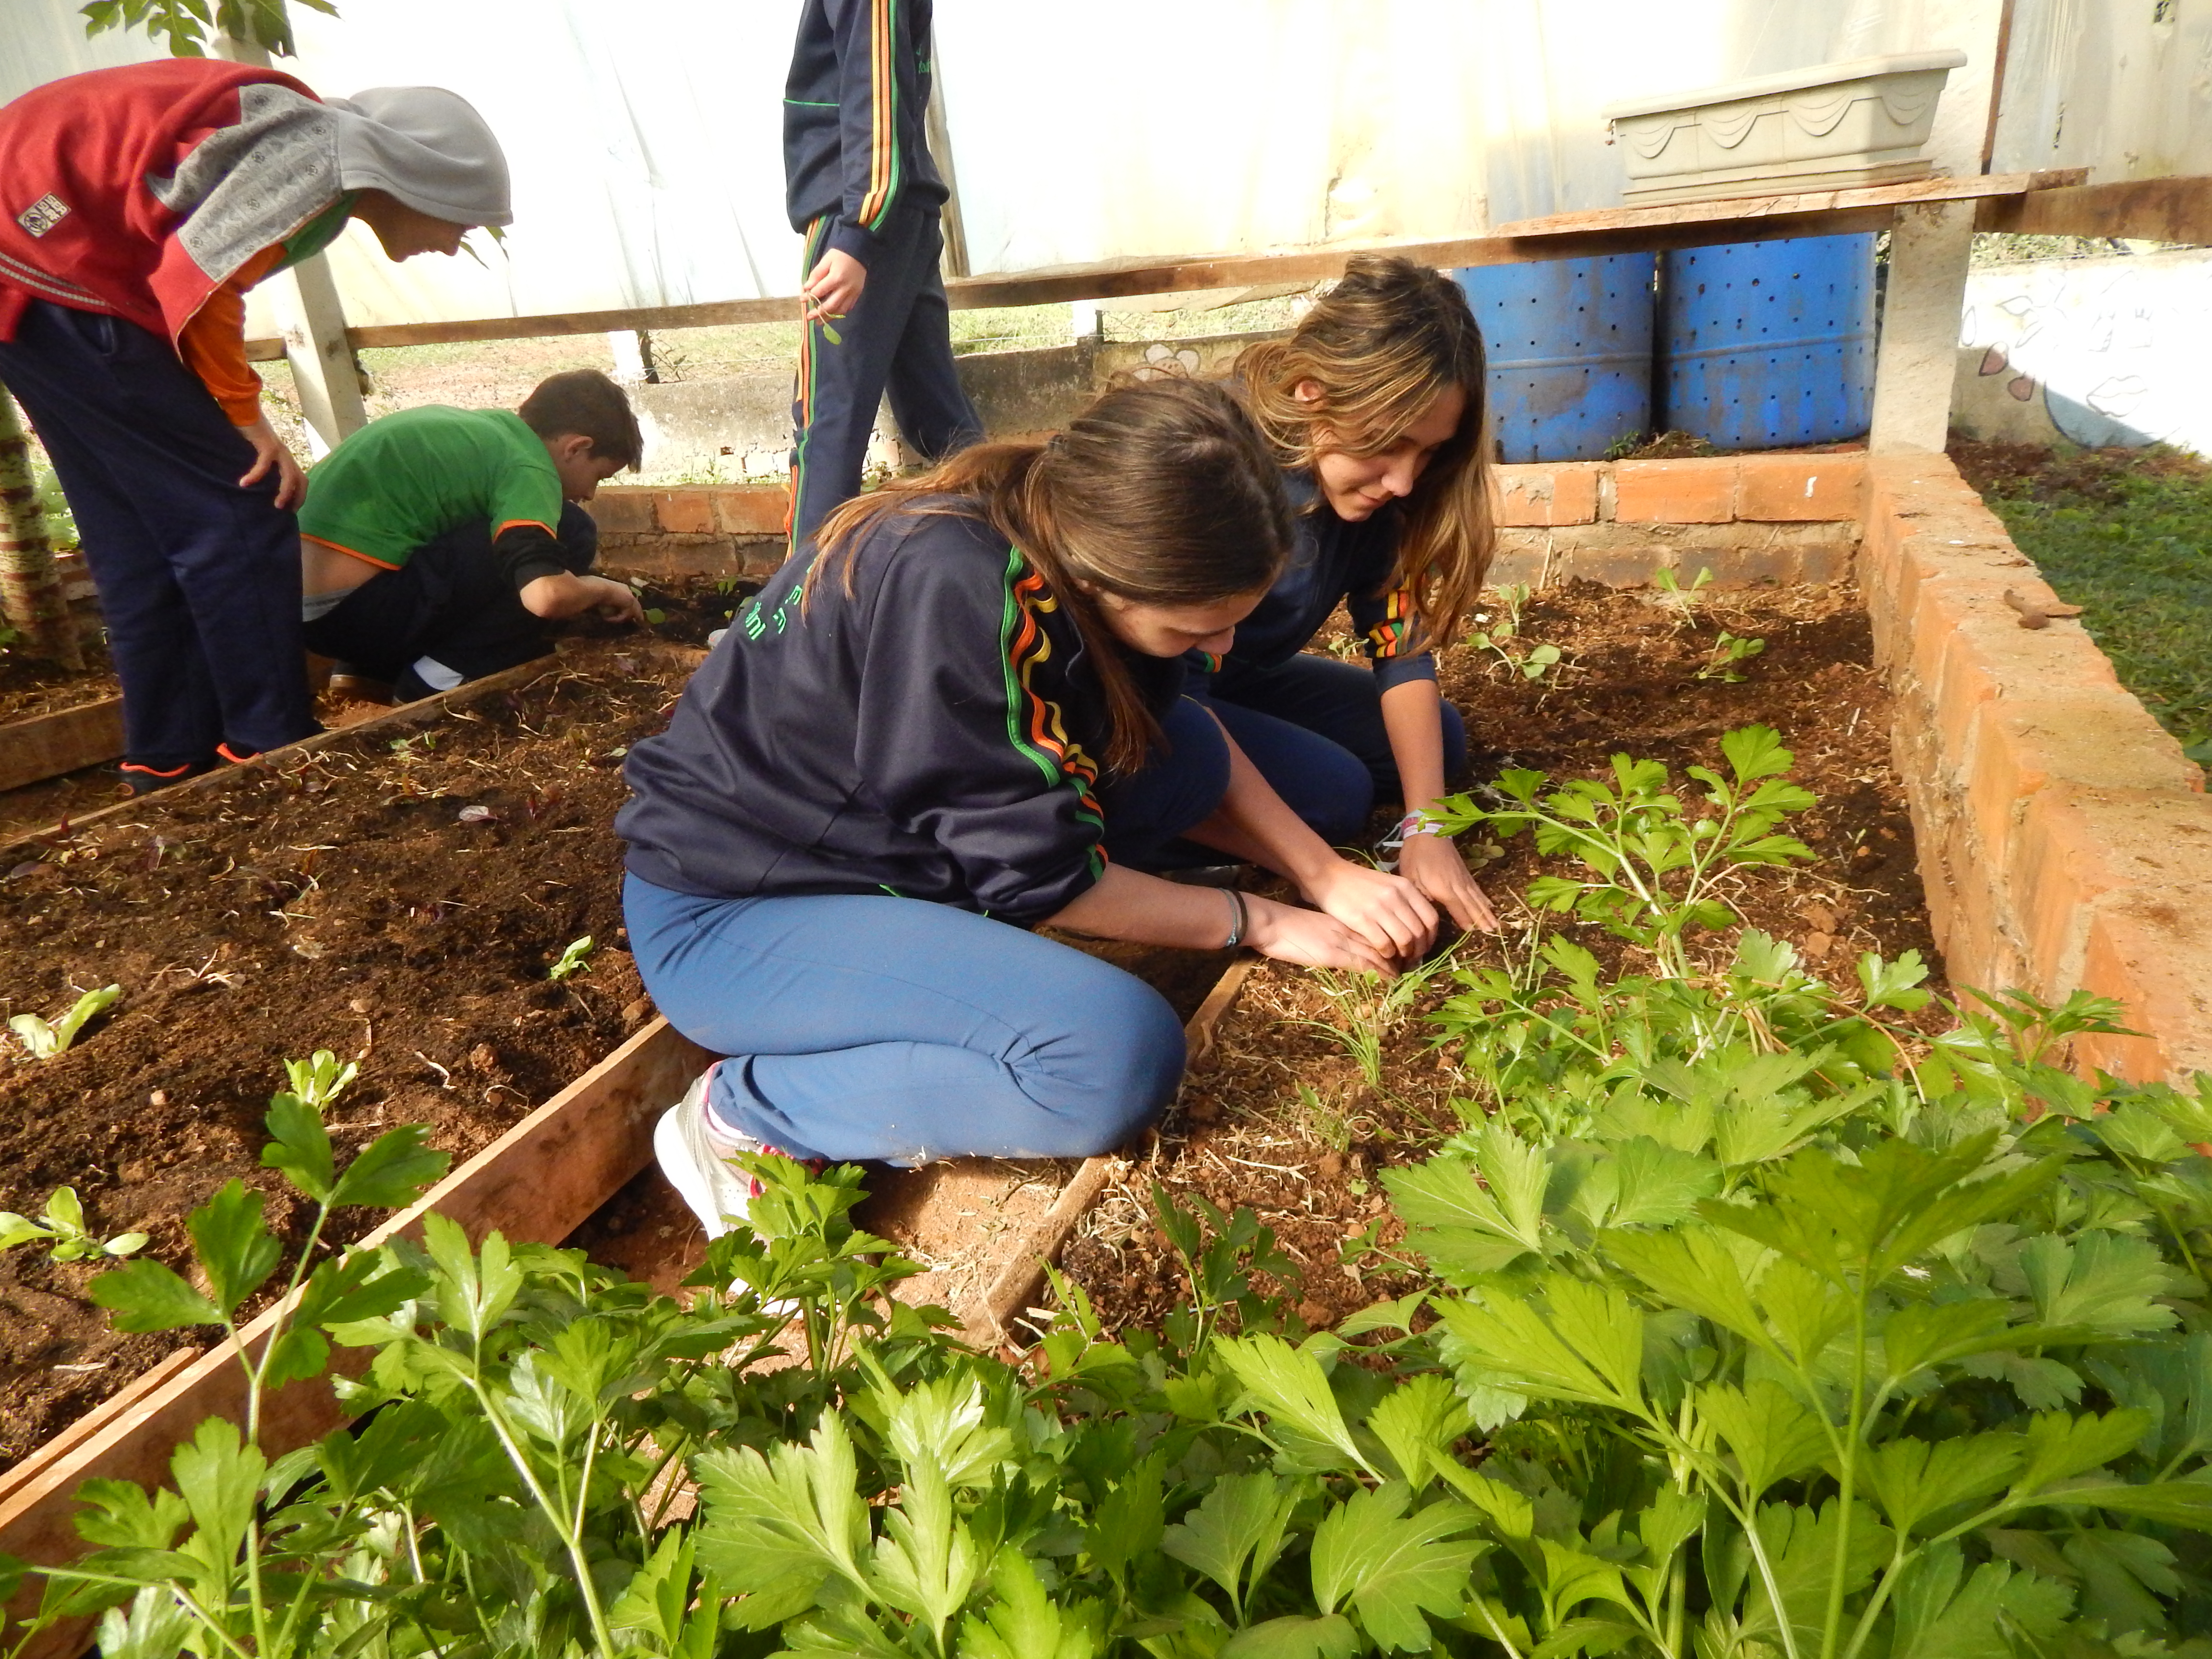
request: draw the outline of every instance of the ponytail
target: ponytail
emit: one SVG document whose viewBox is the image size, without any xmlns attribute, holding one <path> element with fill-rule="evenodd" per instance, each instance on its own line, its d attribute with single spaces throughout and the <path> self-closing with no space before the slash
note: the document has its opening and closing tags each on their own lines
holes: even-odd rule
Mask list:
<svg viewBox="0 0 2212 1659">
<path fill-rule="evenodd" d="M 1162 737 L 1098 602 L 1101 592 L 1144 605 L 1200 607 L 1273 585 L 1291 544 L 1291 525 L 1275 460 L 1249 416 L 1218 386 L 1173 379 L 1119 386 L 1103 394 L 1050 440 L 975 445 L 915 477 L 896 480 L 835 508 L 817 532 L 819 556 L 806 578 L 840 564 L 846 592 L 853 592 L 854 550 L 879 519 L 897 513 L 963 514 L 980 518 L 1030 562 L 1075 625 L 1097 674 L 1109 714 L 1104 764 L 1123 776 L 1139 770 Z"/>
</svg>

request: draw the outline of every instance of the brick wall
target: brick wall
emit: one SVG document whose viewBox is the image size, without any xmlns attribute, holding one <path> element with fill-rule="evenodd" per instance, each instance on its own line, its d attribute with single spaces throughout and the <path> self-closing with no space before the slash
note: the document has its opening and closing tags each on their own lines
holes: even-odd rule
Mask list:
<svg viewBox="0 0 2212 1659">
<path fill-rule="evenodd" d="M 1686 586 L 1705 568 L 1719 587 L 1832 580 L 1847 573 L 1860 533 L 1857 523 L 1864 478 L 1864 456 L 1846 452 L 1676 460 L 1516 465 L 1495 468 L 1500 542 L 1492 580 L 1540 587 L 1579 577 L 1615 586 L 1646 586 L 1662 568 L 1674 569 Z"/>
<path fill-rule="evenodd" d="M 636 486 L 602 486 L 587 507 L 599 530 L 601 562 L 627 569 L 665 575 L 692 574 L 767 575 L 783 562 L 787 491 L 781 486 L 726 486 L 656 489 Z"/>
<path fill-rule="evenodd" d="M 2092 1037 L 2076 1042 L 2076 1060 L 2139 1079 L 2212 1070 L 2212 810 L 2201 771 L 2117 679 L 2110 663 L 2075 620 L 2028 629 L 2006 592 L 2031 605 L 2056 598 L 1994 516 L 1941 456 L 1871 458 L 1866 464 L 1865 537 L 1857 567 L 1881 665 L 1898 699 L 1893 752 L 1909 793 L 1930 917 L 1953 982 L 2000 990 L 2018 985 L 2054 1001 L 2078 987 L 2120 1000 L 2140 1037 Z"/>
</svg>

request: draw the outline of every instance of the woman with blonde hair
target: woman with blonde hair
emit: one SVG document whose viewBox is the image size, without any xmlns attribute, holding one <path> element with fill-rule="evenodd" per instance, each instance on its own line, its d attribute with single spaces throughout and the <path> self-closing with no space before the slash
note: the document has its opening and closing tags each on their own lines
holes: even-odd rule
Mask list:
<svg viewBox="0 0 2212 1659">
<path fill-rule="evenodd" d="M 660 1167 L 713 1235 L 744 1214 L 750 1194 L 730 1157 L 769 1146 L 795 1156 L 914 1163 L 941 1156 L 1079 1157 L 1118 1146 L 1172 1097 L 1185 1058 L 1180 1024 L 1158 992 L 1099 958 L 1030 932 L 1042 923 L 1101 938 L 1205 950 L 1245 945 L 1284 961 L 1377 972 L 1427 946 L 1437 918 L 1407 883 L 1341 858 L 1288 811 L 1184 689 L 1186 653 L 1217 649 L 1280 574 L 1291 527 L 1273 456 L 1236 401 L 1219 387 L 1177 380 L 1112 390 L 1049 441 L 984 445 L 838 507 L 742 614 L 689 684 L 666 732 L 636 744 L 627 765 L 625 919 L 641 975 L 675 1027 L 723 1060 L 699 1078 L 656 1130 Z M 1176 837 L 1188 837 L 1279 871 L 1316 908 L 1160 879 L 1144 869 Z"/>
<path fill-rule="evenodd" d="M 1458 286 L 1444 275 L 1401 257 L 1359 256 L 1286 338 L 1250 346 L 1237 359 L 1234 385 L 1285 471 L 1296 514 L 1295 545 L 1283 574 L 1238 628 L 1231 648 L 1194 675 L 1193 688 L 1294 812 L 1335 843 L 1358 836 L 1375 799 L 1397 797 L 1406 813 L 1385 846 L 1400 842 L 1398 871 L 1464 927 L 1495 927 L 1495 915 L 1453 844 L 1419 822 L 1466 760 L 1464 722 L 1437 690 L 1434 649 L 1455 639 L 1487 574 L 1493 539 L 1485 451 L 1485 362 L 1478 326 Z M 1340 603 L 1370 662 L 1366 668 L 1304 650 Z"/>
</svg>

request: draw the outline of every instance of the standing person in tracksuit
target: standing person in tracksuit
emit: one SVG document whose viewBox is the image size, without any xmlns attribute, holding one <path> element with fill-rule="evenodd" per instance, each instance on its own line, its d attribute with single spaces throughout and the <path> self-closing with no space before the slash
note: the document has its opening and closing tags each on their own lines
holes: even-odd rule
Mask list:
<svg viewBox="0 0 2212 1659">
<path fill-rule="evenodd" d="M 794 548 L 804 543 L 830 509 L 860 492 L 866 450 L 885 389 L 905 442 L 931 463 L 982 437 L 982 423 L 956 377 L 939 262 L 943 248 L 939 210 L 948 193 L 928 153 L 924 126 L 930 94 L 932 0 L 805 0 L 783 108 L 789 222 L 805 237 L 802 270 L 803 333 L 794 393 L 789 526 Z"/>
<path fill-rule="evenodd" d="M 433 88 L 384 88 L 331 100 L 276 69 L 187 58 L 96 70 L 46 83 L 0 109 L 0 380 L 22 404 L 50 457 L 80 529 L 125 701 L 124 785 L 138 793 L 316 732 L 304 665 L 296 507 L 304 491 L 301 471 L 264 415 L 242 334 L 247 289 L 330 245 L 350 218 L 368 224 L 391 259 L 458 251 L 469 228 L 510 222 L 508 172 L 498 143 L 477 112 L 456 94 Z"/>
</svg>

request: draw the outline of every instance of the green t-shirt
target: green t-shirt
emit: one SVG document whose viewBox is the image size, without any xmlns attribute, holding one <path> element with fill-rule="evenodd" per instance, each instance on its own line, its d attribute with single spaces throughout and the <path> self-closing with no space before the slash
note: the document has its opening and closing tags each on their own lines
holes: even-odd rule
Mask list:
<svg viewBox="0 0 2212 1659">
<path fill-rule="evenodd" d="M 514 524 L 539 526 L 557 536 L 562 503 L 560 479 L 541 439 L 517 415 L 503 410 L 465 410 L 429 404 L 382 416 L 347 438 L 308 472 L 307 497 L 298 514 L 301 535 L 388 568 L 403 567 L 415 549 L 466 523 L 483 523 L 493 538 Z"/>
</svg>

